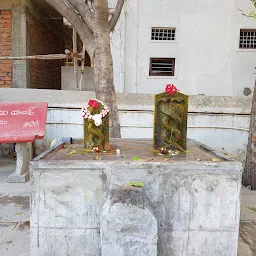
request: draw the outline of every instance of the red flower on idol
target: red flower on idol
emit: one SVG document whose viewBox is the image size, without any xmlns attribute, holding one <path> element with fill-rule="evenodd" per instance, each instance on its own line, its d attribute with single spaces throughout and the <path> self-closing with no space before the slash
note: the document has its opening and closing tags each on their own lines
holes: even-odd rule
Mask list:
<svg viewBox="0 0 256 256">
<path fill-rule="evenodd" d="M 179 92 L 179 88 L 178 90 L 177 87 L 172 84 L 167 84 L 165 90 L 165 92 L 169 94 L 169 95 L 173 95 L 176 93 L 174 92 Z"/>
<path fill-rule="evenodd" d="M 89 100 L 88 105 L 93 107 L 94 109 L 98 109 L 99 106 L 97 101 L 95 100 Z"/>
</svg>

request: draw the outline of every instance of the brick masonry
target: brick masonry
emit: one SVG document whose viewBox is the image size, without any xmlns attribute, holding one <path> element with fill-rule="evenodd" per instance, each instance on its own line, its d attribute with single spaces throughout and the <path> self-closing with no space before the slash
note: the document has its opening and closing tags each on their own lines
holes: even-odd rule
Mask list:
<svg viewBox="0 0 256 256">
<path fill-rule="evenodd" d="M 12 50 L 11 46 L 12 34 L 12 11 L 10 10 L 0 10 L 0 56 L 10 56 Z M 0 88 L 7 87 L 12 87 L 12 61 L 8 60 L 0 60 Z"/>
<path fill-rule="evenodd" d="M 61 66 L 64 65 L 64 61 L 60 60 L 34 60 L 30 62 L 30 84 L 31 88 L 46 89 L 61 89 Z M 30 37 L 30 55 L 45 54 L 64 53 L 64 41 L 62 41 L 51 31 L 46 27 L 38 20 L 34 16 L 30 15 L 30 25 L 29 29 Z"/>
</svg>

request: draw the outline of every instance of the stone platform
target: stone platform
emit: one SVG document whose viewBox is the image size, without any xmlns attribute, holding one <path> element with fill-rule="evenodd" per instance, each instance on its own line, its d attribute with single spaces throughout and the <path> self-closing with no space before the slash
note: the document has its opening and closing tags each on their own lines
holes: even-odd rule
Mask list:
<svg viewBox="0 0 256 256">
<path fill-rule="evenodd" d="M 186 154 L 175 156 L 158 155 L 152 148 L 151 141 L 147 140 L 115 140 L 110 143 L 113 149 L 110 153 L 83 153 L 82 143 L 76 143 L 63 148 L 59 146 L 43 154 L 31 162 L 30 170 L 31 174 L 31 255 L 61 255 L 119 256 L 123 255 L 194 256 L 215 255 L 224 256 L 237 256 L 237 251 L 240 205 L 241 164 L 233 161 L 193 141 L 189 141 Z M 127 182 L 143 182 L 144 188 L 137 188 L 139 193 L 127 193 L 127 197 L 117 198 L 116 189 L 121 188 L 122 192 L 127 190 Z M 148 245 L 147 234 L 157 231 L 157 246 L 154 235 L 150 237 L 152 245 L 147 251 L 138 253 L 139 245 Z M 148 212 L 143 212 L 141 216 L 148 216 L 147 221 L 140 220 L 140 216 L 136 212 L 140 213 L 144 207 Z M 134 197 L 139 194 L 139 204 L 134 206 Z M 120 210 L 120 214 L 113 212 L 113 208 Z M 109 246 L 111 243 L 114 245 L 112 253 Z M 116 223 L 123 217 L 124 223 Z M 130 218 L 133 226 L 128 227 Z M 120 149 L 120 154 L 116 154 L 116 149 Z M 75 151 L 77 154 L 68 154 Z M 140 231 L 144 229 L 145 235 Z M 155 251 L 153 246 L 157 247 Z"/>
</svg>

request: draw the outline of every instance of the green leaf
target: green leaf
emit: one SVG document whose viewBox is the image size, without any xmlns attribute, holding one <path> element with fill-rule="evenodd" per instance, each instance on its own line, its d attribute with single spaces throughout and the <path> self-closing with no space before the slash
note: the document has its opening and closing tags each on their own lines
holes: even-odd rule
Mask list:
<svg viewBox="0 0 256 256">
<path fill-rule="evenodd" d="M 256 213 L 256 207 L 250 207 L 248 208 Z"/>
<path fill-rule="evenodd" d="M 256 15 L 254 15 L 254 20 L 256 20 Z"/>
<path fill-rule="evenodd" d="M 247 15 L 251 17 L 254 15 L 254 10 L 253 10 Z"/>
<path fill-rule="evenodd" d="M 254 0 L 254 6 L 256 9 L 256 2 Z"/>
<path fill-rule="evenodd" d="M 77 154 L 77 151 L 76 150 L 72 150 L 67 154 L 69 155 L 73 155 Z"/>
<path fill-rule="evenodd" d="M 138 156 L 134 156 L 133 159 L 135 161 L 140 161 L 141 160 Z"/>
<path fill-rule="evenodd" d="M 127 181 L 127 185 L 137 187 L 144 187 L 144 183 L 140 182 L 133 182 L 129 181 L 128 183 Z"/>
</svg>

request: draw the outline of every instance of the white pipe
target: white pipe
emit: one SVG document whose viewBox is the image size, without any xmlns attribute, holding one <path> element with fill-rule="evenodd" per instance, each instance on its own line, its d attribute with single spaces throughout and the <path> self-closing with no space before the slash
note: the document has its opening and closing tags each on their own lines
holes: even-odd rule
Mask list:
<svg viewBox="0 0 256 256">
<path fill-rule="evenodd" d="M 126 1 L 124 4 L 124 20 L 123 41 L 123 71 L 122 86 L 121 90 L 124 94 L 126 90 L 125 89 L 126 73 L 126 22 L 127 16 Z"/>
<path fill-rule="evenodd" d="M 137 24 L 136 28 L 137 26 L 136 34 L 137 32 L 136 38 L 137 36 L 136 41 L 136 82 L 135 80 L 136 92 L 135 90 L 136 94 L 138 92 L 137 87 L 138 89 L 138 65 L 139 59 L 138 61 L 139 47 L 139 37 L 138 39 L 139 35 L 139 12 L 140 14 L 139 9 L 139 0 L 137 0 Z"/>
</svg>

